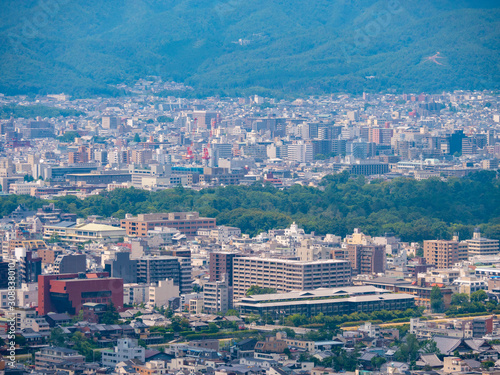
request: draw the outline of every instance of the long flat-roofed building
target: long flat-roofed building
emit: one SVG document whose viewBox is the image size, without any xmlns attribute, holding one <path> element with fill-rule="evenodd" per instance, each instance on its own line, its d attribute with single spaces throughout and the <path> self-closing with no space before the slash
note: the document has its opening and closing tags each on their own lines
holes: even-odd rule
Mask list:
<svg viewBox="0 0 500 375">
<path fill-rule="evenodd" d="M 72 222 L 60 222 L 60 223 L 49 225 L 45 225 L 43 231 L 43 237 L 45 240 L 49 240 L 54 236 L 63 241 L 77 243 L 81 243 L 89 241 L 117 242 L 118 240 L 126 235 L 126 231 L 121 228 L 108 225 L 92 223 L 84 224 L 79 224 Z"/>
<path fill-rule="evenodd" d="M 190 236 L 195 236 L 198 229 L 205 228 L 209 228 L 211 229 L 216 227 L 216 219 L 212 218 L 200 217 L 198 212 L 172 212 L 170 213 L 141 214 L 136 217 L 128 218 L 121 221 L 121 227 L 126 230 L 126 234 L 130 236 L 147 236 L 149 230 L 154 230 L 155 228 L 168 227 L 177 229 L 183 234 Z"/>
<path fill-rule="evenodd" d="M 303 314 L 307 316 L 314 316 L 320 313 L 327 315 L 340 315 L 360 312 L 369 313 L 380 310 L 404 310 L 415 306 L 415 297 L 407 294 L 395 294 L 382 289 L 371 286 L 353 286 L 355 287 L 331 288 L 320 288 L 315 290 L 273 294 L 255 295 L 242 298 L 236 305 L 242 314 L 257 314 L 263 316 L 267 313 L 274 318 L 282 315 Z"/>
<path fill-rule="evenodd" d="M 233 279 L 234 301 L 244 297 L 248 289 L 253 285 L 257 285 L 261 287 L 272 288 L 281 293 L 296 291 L 316 289 L 322 287 L 339 287 L 351 285 L 351 267 L 349 261 L 343 260 L 327 260 L 307 262 L 300 261 L 269 258 L 247 257 L 237 257 L 233 259 Z"/>
<path fill-rule="evenodd" d="M 490 239 L 482 237 L 478 228 L 474 232 L 472 239 L 466 241 L 468 245 L 468 253 L 469 257 L 473 256 L 484 255 L 496 255 L 500 252 L 499 247 L 499 240 Z"/>
</svg>

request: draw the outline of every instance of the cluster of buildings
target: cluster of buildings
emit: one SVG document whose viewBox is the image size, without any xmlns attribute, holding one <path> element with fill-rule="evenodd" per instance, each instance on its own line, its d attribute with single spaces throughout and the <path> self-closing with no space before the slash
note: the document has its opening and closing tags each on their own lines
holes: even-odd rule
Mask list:
<svg viewBox="0 0 500 375">
<path fill-rule="evenodd" d="M 349 316 L 353 314 L 372 314 L 379 311 L 405 311 L 421 306 L 430 313 L 432 288 L 440 287 L 445 308 L 450 307 L 453 293 L 471 294 L 482 289 L 490 301 L 499 301 L 500 252 L 498 240 L 484 238 L 477 229 L 471 239 L 430 240 L 419 243 L 406 243 L 389 233 L 379 237 L 372 237 L 357 230 L 344 238 L 331 234 L 320 236 L 306 232 L 294 223 L 289 228 L 268 230 L 254 237 L 242 234 L 238 228 L 217 225 L 215 219 L 200 217 L 197 212 L 176 212 L 130 216 L 120 221 L 93 217 L 75 222 L 74 218 L 48 204 L 36 211 L 28 211 L 21 205 L 0 222 L 2 233 L 2 269 L 7 270 L 9 261 L 16 264 L 16 332 L 25 338 L 25 347 L 35 351 L 34 364 L 36 371 L 70 371 L 166 375 L 183 370 L 195 374 L 203 371 L 267 374 L 284 367 L 295 373 L 311 374 L 321 370 L 312 362 L 298 360 L 301 353 L 324 360 L 339 346 L 348 350 L 358 343 L 371 343 L 359 360 L 369 368 L 374 355 L 394 362 L 394 351 L 389 345 L 400 331 L 362 323 L 327 342 L 288 337 L 282 332 L 270 341 L 194 340 L 180 344 L 171 336 L 158 332 L 173 325 L 173 316 L 167 317 L 162 311 L 170 311 L 176 319 L 184 319 L 193 334 L 215 327 L 237 331 L 255 329 L 265 332 L 280 328 L 287 316 L 298 315 L 305 319 L 320 316 Z M 474 347 L 484 361 L 497 360 L 494 343 L 500 336 L 500 323 L 491 315 L 470 320 L 450 319 L 439 322 L 411 318 L 410 329 L 418 338 L 435 340 L 441 352 L 461 363 L 456 354 Z M 64 347 L 54 347 L 50 339 L 51 331 L 57 326 L 68 336 L 78 331 L 88 338 L 95 337 L 101 358 L 90 364 L 80 352 Z M 10 292 L 4 282 L 0 287 L 0 337 L 7 335 Z M 274 325 L 248 325 L 243 318 L 252 316 L 263 317 Z M 427 368 L 429 360 L 445 369 L 450 363 L 423 356 L 421 368 Z M 143 348 L 137 340 L 144 345 L 162 345 L 168 348 L 164 352 Z M 120 323 L 107 321 L 110 311 L 118 311 Z M 263 293 L 251 294 L 247 291 L 261 288 Z M 225 314 L 235 309 L 241 317 Z M 383 371 L 401 371 L 399 365 Z M 464 369 L 471 369 L 472 362 L 462 364 Z M 300 335 L 312 329 L 298 328 Z M 288 357 L 288 349 L 296 354 Z"/>
<path fill-rule="evenodd" d="M 295 327 L 296 338 L 281 326 L 286 317 L 344 316 L 413 310 L 431 313 L 431 295 L 436 286 L 440 289 L 444 309 L 451 307 L 453 294 L 485 291 L 487 301 L 500 301 L 500 241 L 483 237 L 478 229 L 471 238 L 429 239 L 420 244 L 404 242 L 390 233 L 375 238 L 356 230 L 344 238 L 331 233 L 323 236 L 305 232 L 294 223 L 286 229 L 273 229 L 250 238 L 238 228 L 218 225 L 215 219 L 190 212 L 127 214 L 123 220 L 93 216 L 81 219 L 48 203 L 33 212 L 21 204 L 0 220 L 1 255 L 0 268 L 0 338 L 7 338 L 11 299 L 15 299 L 16 333 L 25 340 L 19 350 L 34 354 L 30 369 L 20 364 L 16 373 L 156 375 L 179 374 L 210 374 L 323 375 L 336 373 L 332 368 L 317 366 L 343 349 L 347 354 L 361 349 L 357 372 L 379 372 L 387 374 L 481 373 L 481 362 L 493 362 L 499 368 L 500 323 L 492 314 L 471 319 L 445 319 L 441 321 L 411 318 L 409 331 L 421 340 L 432 340 L 441 354 L 422 352 L 413 367 L 395 359 L 394 341 L 399 339 L 399 330 L 363 321 L 326 341 L 306 339 L 315 327 Z M 0 183 L 3 194 L 23 194 L 45 198 L 64 195 L 84 197 L 108 190 L 130 187 L 155 191 L 180 185 L 192 189 L 265 181 L 283 189 L 297 183 L 316 186 L 325 175 L 340 171 L 377 178 L 409 177 L 414 178 L 461 176 L 482 169 L 497 169 L 500 155 L 498 95 L 490 92 L 456 92 L 437 95 L 337 95 L 287 101 L 259 97 L 191 99 L 163 98 L 154 94 L 167 89 L 187 89 L 172 83 L 141 80 L 122 98 L 72 100 L 63 94 L 35 98 L 37 104 L 83 111 L 83 117 L 0 120 Z M 58 327 L 67 338 L 77 332 L 92 344 L 92 360 L 77 345 L 55 345 L 51 333 Z M 188 333 L 210 332 L 224 330 L 224 339 L 183 339 Z M 28 97 L 1 97 L 0 104 L 33 105 Z M 239 330 L 267 333 L 265 341 L 250 335 L 236 341 Z M 15 264 L 16 289 L 8 289 L 8 269 Z M 170 329 L 181 320 L 183 332 Z M 256 324 L 248 324 L 249 317 L 259 317 Z"/>
<path fill-rule="evenodd" d="M 130 96 L 119 98 L 79 99 L 71 100 L 67 95 L 51 95 L 33 100 L 26 97 L 0 97 L 0 104 L 41 105 L 79 110 L 86 115 L 78 117 L 25 119 L 21 118 L 0 120 L 0 184 L 4 193 L 29 194 L 40 198 L 71 194 L 85 196 L 104 190 L 133 186 L 141 189 L 158 190 L 180 185 L 192 188 L 237 184 L 250 184 L 260 179 L 279 187 L 297 184 L 316 185 L 325 175 L 340 171 L 382 178 L 405 176 L 420 179 L 435 177 L 462 176 L 481 169 L 497 170 L 500 151 L 497 135 L 500 119 L 497 94 L 490 92 L 474 92 L 460 91 L 435 95 L 417 94 L 365 94 L 361 97 L 338 95 L 286 101 L 259 97 L 190 99 L 157 96 L 157 87 L 171 84 L 157 81 L 145 85 L 141 83 L 129 90 Z"/>
</svg>

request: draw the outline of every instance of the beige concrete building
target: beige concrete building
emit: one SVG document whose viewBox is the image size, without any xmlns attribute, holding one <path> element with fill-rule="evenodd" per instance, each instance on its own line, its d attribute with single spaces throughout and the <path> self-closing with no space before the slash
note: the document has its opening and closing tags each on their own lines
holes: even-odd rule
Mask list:
<svg viewBox="0 0 500 375">
<path fill-rule="evenodd" d="M 499 240 L 488 239 L 481 236 L 479 229 L 475 229 L 473 236 L 473 239 L 467 240 L 466 241 L 468 245 L 468 253 L 469 257 L 471 256 L 484 255 L 496 255 L 500 252 L 499 247 Z"/>
<path fill-rule="evenodd" d="M 426 259 L 426 263 L 429 264 L 435 265 L 437 268 L 442 269 L 450 268 L 459 261 L 458 256 L 458 247 L 459 243 L 457 241 L 437 240 L 431 240 L 427 241 L 424 241 L 424 258 Z"/>
<path fill-rule="evenodd" d="M 326 288 L 351 285 L 351 271 L 350 262 L 343 260 L 327 260 L 308 262 L 269 258 L 247 257 L 233 258 L 233 290 L 234 300 L 244 297 L 246 292 L 252 285 L 256 285 L 275 289 L 279 293 L 283 293 L 292 291 L 309 290 L 325 287 Z"/>
</svg>

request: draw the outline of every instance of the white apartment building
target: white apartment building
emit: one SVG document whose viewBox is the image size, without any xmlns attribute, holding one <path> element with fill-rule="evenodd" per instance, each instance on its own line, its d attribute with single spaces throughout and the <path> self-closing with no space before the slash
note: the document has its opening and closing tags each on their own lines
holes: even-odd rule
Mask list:
<svg viewBox="0 0 500 375">
<path fill-rule="evenodd" d="M 102 351 L 102 362 L 103 366 L 108 367 L 114 368 L 119 362 L 125 361 L 133 359 L 138 359 L 145 363 L 145 349 L 138 345 L 138 341 L 134 339 L 127 338 L 125 339 L 118 339 L 117 344 L 113 350 L 108 350 Z"/>
</svg>

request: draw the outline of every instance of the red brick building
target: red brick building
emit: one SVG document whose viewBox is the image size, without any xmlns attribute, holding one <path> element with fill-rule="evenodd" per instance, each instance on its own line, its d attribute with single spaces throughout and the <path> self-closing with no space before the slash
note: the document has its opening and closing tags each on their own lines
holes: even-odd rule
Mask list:
<svg viewBox="0 0 500 375">
<path fill-rule="evenodd" d="M 83 279 L 81 274 L 63 274 L 39 275 L 38 280 L 38 311 L 39 315 L 45 315 L 50 312 L 65 313 L 72 315 L 76 315 L 81 309 L 83 304 L 90 302 L 108 304 L 112 302 L 116 309 L 121 309 L 123 306 L 123 279 L 117 278 L 110 278 L 108 272 L 98 273 L 86 274 Z"/>
</svg>

